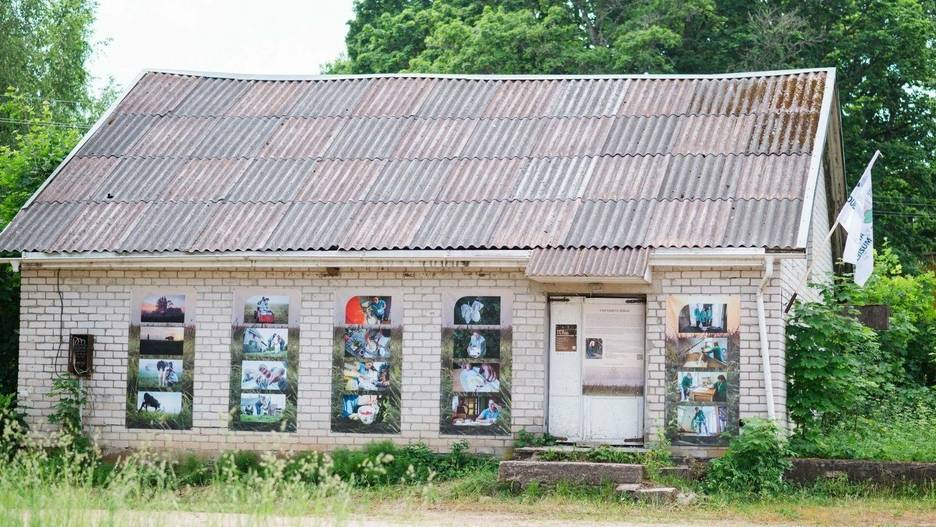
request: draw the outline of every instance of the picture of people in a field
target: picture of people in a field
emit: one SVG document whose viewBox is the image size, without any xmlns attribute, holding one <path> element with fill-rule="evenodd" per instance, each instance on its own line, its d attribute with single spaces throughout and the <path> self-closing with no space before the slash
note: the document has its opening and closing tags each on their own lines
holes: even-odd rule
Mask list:
<svg viewBox="0 0 936 527">
<path fill-rule="evenodd" d="M 139 412 L 159 412 L 169 415 L 176 415 L 180 413 L 182 409 L 182 392 L 139 391 L 136 405 Z"/>
<path fill-rule="evenodd" d="M 346 391 L 382 391 L 390 388 L 390 364 L 387 362 L 363 361 L 355 361 L 351 362 L 345 362 L 343 370 L 343 375 Z"/>
<path fill-rule="evenodd" d="M 142 323 L 185 323 L 185 318 L 186 301 L 185 295 L 179 294 L 152 294 L 144 297 L 140 310 Z"/>
<path fill-rule="evenodd" d="M 479 359 L 484 358 L 500 358 L 500 334 L 498 330 L 462 329 L 456 329 L 453 333 L 453 358 Z"/>
<path fill-rule="evenodd" d="M 700 436 L 705 437 L 718 435 L 725 430 L 725 421 L 719 418 L 719 407 L 713 406 L 682 405 L 677 408 L 677 421 L 680 434 L 691 436 Z"/>
<path fill-rule="evenodd" d="M 500 392 L 500 382 L 499 378 L 500 366 L 497 364 L 485 363 L 455 362 L 451 370 L 452 382 L 452 390 L 455 392 L 472 392 L 477 393 L 496 392 Z"/>
<path fill-rule="evenodd" d="M 391 331 L 387 329 L 351 327 L 353 328 L 345 328 L 344 337 L 344 348 L 346 356 L 359 358 L 374 359 L 386 359 L 390 357 Z"/>
<path fill-rule="evenodd" d="M 143 326 L 140 329 L 140 355 L 181 356 L 184 350 L 184 327 L 169 327 L 161 326 L 157 327 Z"/>
<path fill-rule="evenodd" d="M 286 396 L 283 394 L 267 394 L 245 393 L 241 395 L 240 406 L 240 419 L 241 423 L 258 422 L 267 423 L 280 421 L 284 410 L 286 406 Z"/>
<path fill-rule="evenodd" d="M 283 295 L 273 295 L 261 294 L 247 297 L 245 302 L 244 311 L 244 322 L 248 324 L 282 324 L 284 325 L 289 323 L 289 296 Z"/>
<path fill-rule="evenodd" d="M 140 359 L 138 367 L 137 384 L 137 388 L 168 388 L 173 389 L 178 386 L 183 372 L 183 361 L 180 359 Z"/>
<path fill-rule="evenodd" d="M 684 339 L 684 342 L 688 342 L 689 346 L 684 353 L 685 359 L 681 367 L 686 368 L 720 368 L 725 366 L 728 362 L 728 349 L 729 343 L 727 338 L 696 338 L 694 339 Z"/>
<path fill-rule="evenodd" d="M 354 296 L 349 299 L 345 307 L 345 324 L 355 326 L 389 324 L 391 321 L 391 297 L 387 296 Z"/>
<path fill-rule="evenodd" d="M 241 385 L 241 390 L 262 390 L 277 391 L 285 393 L 289 386 L 287 378 L 287 363 L 284 361 L 252 361 L 248 360 L 242 362 L 241 375 L 242 376 Z"/>
<path fill-rule="evenodd" d="M 501 320 L 501 306 L 500 297 L 492 296 L 469 296 L 460 298 L 455 304 L 454 309 L 454 325 L 499 325 Z"/>
<path fill-rule="evenodd" d="M 382 395 L 368 394 L 346 394 L 342 396 L 342 406 L 339 418 L 351 421 L 356 421 L 366 425 L 376 424 L 382 422 L 387 413 L 387 406 L 388 402 L 386 396 Z"/>
<path fill-rule="evenodd" d="M 703 372 L 681 371 L 676 373 L 680 397 L 680 401 L 705 402 L 727 402 L 728 388 L 727 371 Z"/>
<path fill-rule="evenodd" d="M 257 356 L 272 357 L 285 356 L 288 346 L 288 330 L 283 328 L 253 328 L 249 327 L 244 330 L 243 352 L 245 356 Z"/>
<path fill-rule="evenodd" d="M 501 415 L 502 409 L 503 408 L 499 398 L 487 396 L 465 396 L 457 395 L 452 397 L 452 424 L 458 426 L 490 426 L 496 424 Z"/>
<path fill-rule="evenodd" d="M 683 306 L 679 313 L 678 326 L 679 333 L 724 333 L 728 331 L 727 310 L 727 305 L 720 303 L 691 303 Z"/>
</svg>

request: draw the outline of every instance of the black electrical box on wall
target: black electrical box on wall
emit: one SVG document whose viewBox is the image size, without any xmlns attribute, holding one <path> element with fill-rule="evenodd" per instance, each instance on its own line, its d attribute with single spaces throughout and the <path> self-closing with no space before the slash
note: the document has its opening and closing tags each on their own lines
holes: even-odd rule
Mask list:
<svg viewBox="0 0 936 527">
<path fill-rule="evenodd" d="M 79 376 L 89 376 L 93 368 L 93 357 L 94 339 L 92 334 L 71 334 L 69 342 L 68 371 L 73 374 Z"/>
</svg>

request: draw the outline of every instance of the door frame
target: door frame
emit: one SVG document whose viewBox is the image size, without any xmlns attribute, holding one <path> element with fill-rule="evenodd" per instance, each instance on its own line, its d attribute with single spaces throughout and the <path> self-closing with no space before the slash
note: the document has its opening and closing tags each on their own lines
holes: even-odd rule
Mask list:
<svg viewBox="0 0 936 527">
<path fill-rule="evenodd" d="M 546 294 L 545 325 L 545 342 L 544 381 L 544 430 L 548 432 L 550 410 L 549 406 L 551 383 L 551 363 L 552 322 L 551 303 L 556 302 L 566 302 L 571 298 L 598 298 L 631 299 L 641 300 L 644 305 L 644 322 L 645 326 L 644 337 L 643 370 L 644 388 L 642 416 L 642 430 L 643 434 L 642 443 L 646 444 L 646 436 L 648 428 L 647 395 L 646 391 L 647 381 L 647 366 L 650 349 L 648 345 L 648 334 L 646 330 L 647 312 L 647 293 L 559 293 L 555 292 Z"/>
</svg>

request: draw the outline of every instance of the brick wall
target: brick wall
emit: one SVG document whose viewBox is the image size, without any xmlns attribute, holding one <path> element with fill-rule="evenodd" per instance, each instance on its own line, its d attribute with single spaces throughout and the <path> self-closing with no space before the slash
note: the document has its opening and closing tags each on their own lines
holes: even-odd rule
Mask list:
<svg viewBox="0 0 936 527">
<path fill-rule="evenodd" d="M 365 444 L 385 437 L 401 443 L 420 441 L 444 451 L 454 439 L 438 435 L 441 327 L 444 290 L 507 289 L 513 293 L 513 430 L 543 431 L 545 416 L 546 326 L 547 292 L 561 290 L 595 294 L 628 292 L 647 294 L 647 438 L 653 440 L 663 420 L 663 400 L 665 299 L 668 294 L 728 294 L 741 296 L 742 365 L 741 416 L 766 415 L 766 399 L 760 371 L 760 351 L 754 296 L 761 277 L 761 270 L 741 269 L 705 270 L 656 268 L 652 286 L 601 284 L 550 286 L 528 281 L 520 270 L 346 271 L 331 277 L 315 271 L 263 270 L 48 270 L 23 264 L 19 388 L 34 431 L 48 430 L 46 419 L 52 404 L 47 394 L 53 374 L 64 369 L 68 351 L 60 336 L 60 322 L 65 333 L 93 333 L 96 340 L 95 375 L 86 383 L 92 397 L 84 422 L 105 448 L 149 447 L 215 451 L 235 449 L 325 449 L 338 445 Z M 355 435 L 330 433 L 330 379 L 334 291 L 364 286 L 402 291 L 404 304 L 403 413 L 401 434 L 394 436 Z M 231 316 L 235 289 L 258 287 L 299 289 L 301 298 L 298 433 L 230 432 L 227 422 L 229 387 Z M 191 287 L 198 292 L 193 429 L 184 431 L 127 430 L 124 426 L 128 336 L 131 291 L 136 288 L 154 289 Z M 781 290 L 779 277 L 771 281 L 766 296 L 778 415 L 785 419 L 785 395 Z M 511 443 L 509 439 L 472 437 L 469 443 L 478 451 L 501 451 Z"/>
<path fill-rule="evenodd" d="M 756 293 L 762 279 L 762 270 L 746 268 L 709 270 L 672 268 L 655 268 L 653 272 L 653 287 L 647 297 L 647 372 L 646 376 L 647 418 L 646 438 L 653 441 L 664 424 L 665 394 L 665 355 L 666 299 L 673 294 L 687 295 L 706 294 L 739 296 L 741 305 L 740 334 L 741 359 L 740 370 L 740 418 L 767 417 L 767 399 L 762 370 L 761 350 L 756 303 Z M 775 271 L 774 277 L 766 285 L 764 298 L 770 351 L 774 401 L 777 419 L 785 426 L 787 418 L 785 404 L 786 399 L 784 322 L 780 275 Z M 696 449 L 686 448 L 687 451 L 697 450 L 699 455 L 708 455 L 712 449 L 701 447 Z"/>
</svg>

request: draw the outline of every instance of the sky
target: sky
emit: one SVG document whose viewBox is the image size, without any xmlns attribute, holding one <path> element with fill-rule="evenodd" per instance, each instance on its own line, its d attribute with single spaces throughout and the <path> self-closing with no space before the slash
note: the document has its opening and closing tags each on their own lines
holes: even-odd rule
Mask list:
<svg viewBox="0 0 936 527">
<path fill-rule="evenodd" d="M 345 48 L 346 22 L 352 18 L 352 0 L 99 0 L 97 18 L 94 28 L 95 53 L 87 65 L 95 79 L 93 86 L 98 92 L 112 76 L 119 91 L 126 88 L 142 69 L 167 69 L 241 73 L 286 74 L 318 74 L 322 65 L 335 59 Z"/>
</svg>

